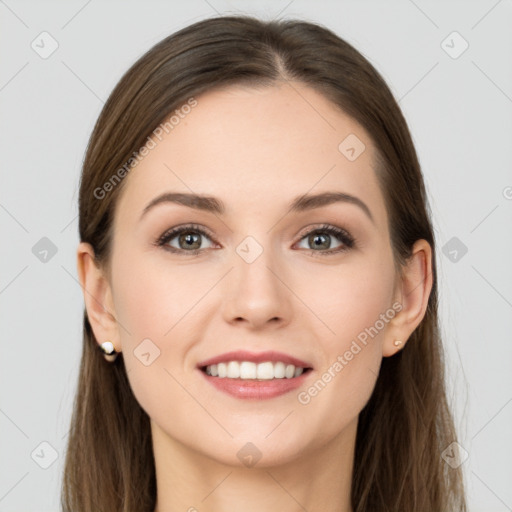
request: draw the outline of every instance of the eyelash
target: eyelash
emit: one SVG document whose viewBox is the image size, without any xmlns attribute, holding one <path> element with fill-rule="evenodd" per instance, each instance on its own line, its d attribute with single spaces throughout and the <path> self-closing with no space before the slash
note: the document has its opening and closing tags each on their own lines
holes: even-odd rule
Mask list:
<svg viewBox="0 0 512 512">
<path fill-rule="evenodd" d="M 324 233 L 335 236 L 343 245 L 337 249 L 323 251 L 309 250 L 310 254 L 314 256 L 327 256 L 347 251 L 355 247 L 357 243 L 356 239 L 345 230 L 329 224 L 323 224 L 322 226 L 312 229 L 300 237 L 299 242 L 308 236 L 314 233 Z M 215 242 L 212 235 L 202 227 L 196 224 L 190 224 L 170 229 L 163 234 L 155 241 L 155 245 L 159 247 L 163 246 L 178 235 L 184 232 L 189 232 L 198 233 L 206 237 Z M 171 246 L 167 246 L 163 248 L 173 253 L 192 255 L 198 254 L 207 249 L 197 249 L 189 250 L 177 249 Z"/>
</svg>

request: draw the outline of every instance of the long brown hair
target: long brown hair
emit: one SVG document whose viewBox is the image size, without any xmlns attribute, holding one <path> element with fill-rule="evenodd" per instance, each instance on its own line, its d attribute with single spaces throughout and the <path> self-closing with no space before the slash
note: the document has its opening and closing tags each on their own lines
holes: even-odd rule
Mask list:
<svg viewBox="0 0 512 512">
<path fill-rule="evenodd" d="M 388 211 L 390 236 L 397 270 L 407 261 L 415 240 L 426 239 L 432 247 L 433 284 L 425 316 L 402 351 L 383 360 L 374 392 L 359 416 L 351 494 L 353 512 L 393 511 L 418 512 L 466 511 L 462 468 L 451 468 L 440 455 L 457 437 L 446 394 L 443 353 L 438 325 L 438 296 L 434 236 L 422 173 L 407 124 L 394 97 L 379 73 L 355 48 L 323 26 L 299 20 L 264 21 L 248 16 L 221 16 L 197 22 L 174 33 L 151 48 L 124 74 L 103 108 L 92 133 L 83 164 L 79 196 L 79 239 L 92 245 L 97 262 L 108 272 L 115 209 L 124 180 L 107 189 L 103 186 L 119 172 L 171 112 L 203 92 L 232 84 L 271 86 L 278 81 L 294 81 L 309 85 L 365 127 L 377 149 L 378 177 Z M 84 308 L 82 357 L 63 476 L 62 505 L 65 512 L 153 512 L 156 501 L 156 481 L 149 418 L 132 394 L 121 353 L 113 364 L 106 363 L 99 349 Z"/>
</svg>

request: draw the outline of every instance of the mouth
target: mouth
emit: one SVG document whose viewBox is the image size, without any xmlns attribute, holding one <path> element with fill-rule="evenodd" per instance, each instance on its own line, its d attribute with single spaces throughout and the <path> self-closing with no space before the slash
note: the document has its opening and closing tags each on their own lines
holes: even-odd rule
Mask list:
<svg viewBox="0 0 512 512">
<path fill-rule="evenodd" d="M 311 367 L 304 367 L 292 364 L 287 364 L 282 361 L 272 362 L 274 361 L 268 361 L 257 363 L 250 361 L 227 361 L 214 364 L 200 366 L 200 370 L 208 376 L 220 379 L 235 379 L 241 381 L 264 381 L 284 379 L 294 379 L 313 370 Z"/>
<path fill-rule="evenodd" d="M 281 352 L 271 351 L 256 353 L 241 350 L 224 353 L 198 363 L 197 368 L 204 377 L 205 381 L 220 391 L 238 399 L 264 400 L 288 394 L 305 384 L 313 370 L 312 365 L 308 362 Z"/>
</svg>

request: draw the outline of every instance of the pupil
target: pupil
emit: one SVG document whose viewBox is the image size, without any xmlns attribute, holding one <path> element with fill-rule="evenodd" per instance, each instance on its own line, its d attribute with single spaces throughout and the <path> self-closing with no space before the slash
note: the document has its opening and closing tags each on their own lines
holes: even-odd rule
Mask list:
<svg viewBox="0 0 512 512">
<path fill-rule="evenodd" d="M 317 234 L 313 235 L 313 245 L 317 247 L 325 248 L 329 248 L 329 244 L 330 246 L 328 239 L 329 238 L 324 235 L 320 235 Z M 318 240 L 323 238 L 324 239 L 324 243 L 322 245 L 322 242 L 317 243 Z"/>
<path fill-rule="evenodd" d="M 198 239 L 197 235 L 193 235 L 193 234 L 188 233 L 182 235 L 182 240 L 184 239 L 187 246 L 190 248 L 193 243 L 194 245 L 194 238 Z M 196 242 L 197 244 L 197 239 Z"/>
</svg>

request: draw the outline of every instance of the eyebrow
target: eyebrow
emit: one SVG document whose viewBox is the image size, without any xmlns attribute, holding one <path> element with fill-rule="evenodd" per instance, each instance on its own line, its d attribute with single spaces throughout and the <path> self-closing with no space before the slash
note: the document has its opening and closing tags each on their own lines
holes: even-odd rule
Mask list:
<svg viewBox="0 0 512 512">
<path fill-rule="evenodd" d="M 315 194 L 305 194 L 297 197 L 289 204 L 289 211 L 294 212 L 302 212 L 307 211 L 336 203 L 347 203 L 355 205 L 361 208 L 371 221 L 375 223 L 373 216 L 369 208 L 362 200 L 355 196 L 342 192 L 323 192 Z M 166 192 L 154 198 L 144 209 L 141 216 L 141 220 L 146 213 L 157 205 L 164 203 L 171 203 L 180 204 L 187 207 L 208 212 L 215 214 L 223 215 L 226 209 L 224 204 L 220 199 L 210 196 L 187 193 Z"/>
</svg>

